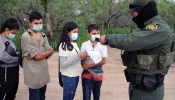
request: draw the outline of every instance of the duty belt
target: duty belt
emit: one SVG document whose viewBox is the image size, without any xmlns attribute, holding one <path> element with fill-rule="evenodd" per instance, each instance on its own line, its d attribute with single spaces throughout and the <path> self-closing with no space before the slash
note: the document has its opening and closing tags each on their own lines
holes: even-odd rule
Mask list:
<svg viewBox="0 0 175 100">
<path fill-rule="evenodd" d="M 151 92 L 155 90 L 159 87 L 163 85 L 164 83 L 164 75 L 159 74 L 149 75 L 144 74 L 140 74 L 136 73 L 138 74 L 132 73 L 133 74 L 129 74 L 127 72 L 125 69 L 125 76 L 128 82 L 131 82 L 133 86 L 137 89 L 143 90 L 144 91 Z M 127 77 L 127 73 L 128 75 Z"/>
</svg>

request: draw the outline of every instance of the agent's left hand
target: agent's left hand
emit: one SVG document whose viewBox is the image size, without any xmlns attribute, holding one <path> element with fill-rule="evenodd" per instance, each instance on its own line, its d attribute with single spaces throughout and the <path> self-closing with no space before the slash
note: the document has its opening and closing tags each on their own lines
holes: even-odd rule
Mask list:
<svg viewBox="0 0 175 100">
<path fill-rule="evenodd" d="M 104 35 L 100 37 L 100 42 L 103 46 L 104 45 L 108 42 L 105 40 L 106 35 Z"/>
</svg>

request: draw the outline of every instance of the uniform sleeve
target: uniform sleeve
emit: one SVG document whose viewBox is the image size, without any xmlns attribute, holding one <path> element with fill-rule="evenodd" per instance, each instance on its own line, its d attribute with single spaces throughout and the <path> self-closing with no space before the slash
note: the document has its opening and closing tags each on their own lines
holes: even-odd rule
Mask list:
<svg viewBox="0 0 175 100">
<path fill-rule="evenodd" d="M 108 36 L 108 42 L 109 46 L 120 49 L 130 51 L 135 51 L 139 50 L 150 49 L 160 45 L 161 44 L 166 41 L 169 37 L 170 36 L 166 34 L 165 30 L 163 30 L 163 28 L 158 27 L 158 29 L 154 31 L 155 30 L 150 30 L 144 29 L 137 32 L 133 34 L 112 34 Z"/>
<path fill-rule="evenodd" d="M 36 56 L 37 54 L 41 52 L 40 50 L 35 47 L 32 43 L 32 38 L 25 34 L 23 36 L 22 34 L 21 47 L 24 52 L 24 56 L 30 56 L 32 58 Z"/>
<path fill-rule="evenodd" d="M 44 38 L 44 47 L 46 50 L 47 52 L 50 48 L 51 50 L 51 46 L 50 46 L 46 35 L 44 33 L 42 33 L 46 36 L 42 38 Z"/>
<path fill-rule="evenodd" d="M 0 40 L 0 47 L 1 45 L 0 50 L 0 61 L 1 61 L 7 64 L 18 64 L 19 60 L 19 57 L 14 57 L 9 55 L 5 50 L 5 44 L 3 40 Z"/>
</svg>

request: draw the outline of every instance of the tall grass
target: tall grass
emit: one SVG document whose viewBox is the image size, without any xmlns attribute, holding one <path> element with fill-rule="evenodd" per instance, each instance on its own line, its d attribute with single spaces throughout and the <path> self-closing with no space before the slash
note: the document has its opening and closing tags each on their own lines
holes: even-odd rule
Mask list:
<svg viewBox="0 0 175 100">
<path fill-rule="evenodd" d="M 104 30 L 101 30 L 101 35 L 110 34 L 125 34 L 130 33 L 130 29 L 128 28 L 112 28 L 114 29 L 110 29 L 106 30 L 108 29 Z M 89 40 L 88 33 L 87 29 L 81 28 L 79 28 L 79 33 L 78 31 L 79 35 L 79 38 L 77 39 L 77 43 L 80 48 L 81 46 L 81 44 L 86 41 Z M 53 41 L 49 41 L 50 45 L 56 50 L 57 50 L 57 43 L 59 40 L 59 39 L 61 32 L 58 32 L 54 33 L 54 39 Z M 20 49 L 21 36 L 24 32 L 24 30 L 22 30 L 19 32 L 18 33 L 14 40 L 13 40 L 17 47 L 17 51 L 21 50 Z M 47 30 L 46 29 L 45 27 L 43 30 L 43 31 L 47 36 L 48 38 L 48 34 L 49 35 Z"/>
</svg>

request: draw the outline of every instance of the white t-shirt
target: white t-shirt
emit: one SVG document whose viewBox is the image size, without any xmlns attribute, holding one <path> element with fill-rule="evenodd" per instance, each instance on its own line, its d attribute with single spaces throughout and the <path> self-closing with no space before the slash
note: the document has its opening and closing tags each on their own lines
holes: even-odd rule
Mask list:
<svg viewBox="0 0 175 100">
<path fill-rule="evenodd" d="M 65 67 L 67 68 L 63 68 L 61 65 L 61 62 L 60 65 L 60 70 L 61 74 L 69 77 L 76 77 L 81 75 L 83 69 L 82 68 L 81 63 L 81 59 L 79 58 L 80 61 L 76 62 L 78 63 L 70 64 L 72 65 Z M 59 56 L 62 57 L 67 57 L 67 62 L 71 56 L 76 56 L 77 55 L 78 57 L 77 51 L 79 53 L 80 50 L 79 49 L 76 43 L 72 42 L 71 43 L 74 47 L 72 51 L 70 51 L 66 49 L 66 51 L 62 49 L 62 44 L 60 44 L 59 49 Z"/>
<path fill-rule="evenodd" d="M 91 40 L 84 42 L 81 47 L 81 52 L 88 51 L 99 51 L 101 55 L 101 58 L 108 57 L 107 51 L 107 47 L 103 45 L 102 45 L 98 42 L 96 46 L 94 47 L 92 43 L 89 41 Z"/>
</svg>

